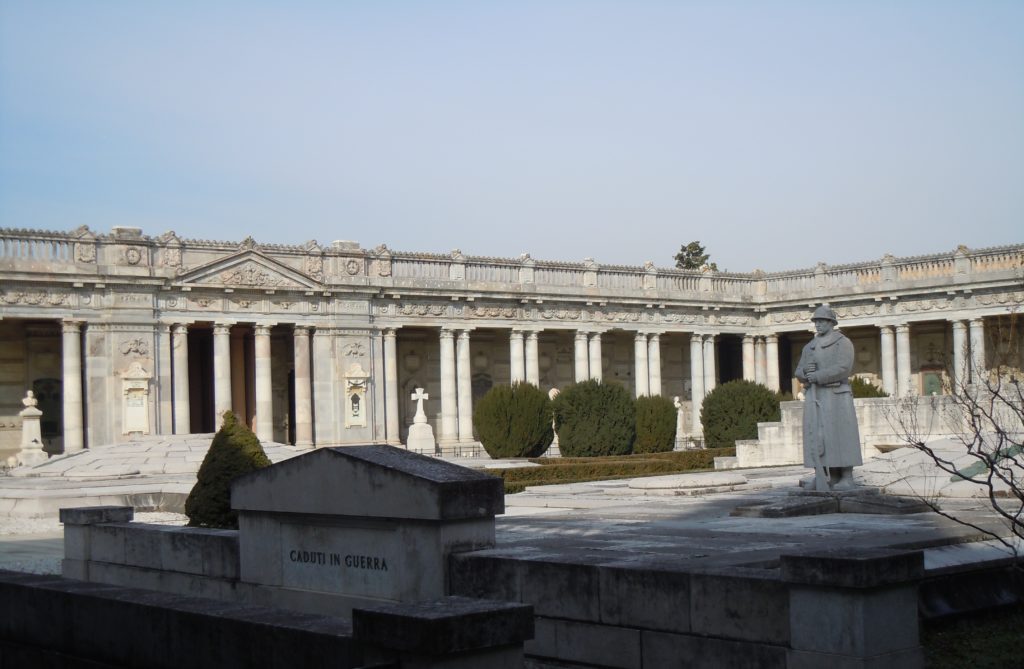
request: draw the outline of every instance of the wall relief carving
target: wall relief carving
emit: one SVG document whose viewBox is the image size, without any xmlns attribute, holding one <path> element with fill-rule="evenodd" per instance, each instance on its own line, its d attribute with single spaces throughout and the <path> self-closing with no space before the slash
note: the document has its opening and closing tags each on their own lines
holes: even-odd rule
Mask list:
<svg viewBox="0 0 1024 669">
<path fill-rule="evenodd" d="M 34 306 L 40 306 L 44 305 L 57 306 L 67 304 L 69 300 L 69 295 L 65 293 L 59 293 L 43 290 L 45 291 L 6 291 L 0 296 L 0 300 L 7 304 L 22 304 Z"/>
<path fill-rule="evenodd" d="M 133 339 L 122 342 L 119 348 L 122 354 L 126 356 L 132 354 L 144 357 L 149 356 L 149 345 L 144 339 L 138 338 Z"/>
</svg>

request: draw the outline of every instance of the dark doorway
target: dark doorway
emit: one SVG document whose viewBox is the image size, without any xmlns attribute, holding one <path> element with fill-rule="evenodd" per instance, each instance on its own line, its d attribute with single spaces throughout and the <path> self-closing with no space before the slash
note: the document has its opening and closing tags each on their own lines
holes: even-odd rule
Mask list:
<svg viewBox="0 0 1024 669">
<path fill-rule="evenodd" d="M 717 351 L 718 383 L 725 383 L 743 378 L 742 359 L 742 338 L 736 335 L 719 335 L 718 340 Z"/>
<path fill-rule="evenodd" d="M 211 328 L 193 327 L 188 330 L 189 390 L 190 432 L 195 433 L 209 433 L 216 431 L 213 389 L 213 338 Z"/>
</svg>

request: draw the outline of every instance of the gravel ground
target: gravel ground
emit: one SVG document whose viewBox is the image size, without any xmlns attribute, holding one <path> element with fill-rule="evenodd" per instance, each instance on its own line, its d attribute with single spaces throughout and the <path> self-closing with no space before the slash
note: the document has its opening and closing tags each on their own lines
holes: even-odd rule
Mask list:
<svg viewBox="0 0 1024 669">
<path fill-rule="evenodd" d="M 21 519 L 5 518 L 0 523 L 0 569 L 40 574 L 60 574 L 63 554 L 63 527 L 57 519 Z M 162 512 L 137 512 L 134 517 L 136 522 L 175 525 L 184 525 L 188 519 L 182 514 Z"/>
</svg>

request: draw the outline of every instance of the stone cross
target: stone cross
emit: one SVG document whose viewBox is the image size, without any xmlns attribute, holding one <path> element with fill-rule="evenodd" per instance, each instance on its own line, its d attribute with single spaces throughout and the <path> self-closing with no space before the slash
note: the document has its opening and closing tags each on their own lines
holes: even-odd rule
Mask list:
<svg viewBox="0 0 1024 669">
<path fill-rule="evenodd" d="M 414 393 L 411 395 L 411 399 L 417 402 L 416 411 L 414 418 L 414 424 L 427 424 L 427 418 L 423 406 L 423 401 L 429 399 L 429 394 L 425 393 L 423 388 L 416 388 Z"/>
</svg>

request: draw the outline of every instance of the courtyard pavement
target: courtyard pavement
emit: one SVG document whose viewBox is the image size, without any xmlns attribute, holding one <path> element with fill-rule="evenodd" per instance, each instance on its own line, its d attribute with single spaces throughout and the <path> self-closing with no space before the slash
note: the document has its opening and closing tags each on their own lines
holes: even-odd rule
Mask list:
<svg viewBox="0 0 1024 669">
<path fill-rule="evenodd" d="M 528 488 L 524 493 L 506 496 L 506 513 L 497 519 L 497 544 L 492 553 L 520 558 L 579 563 L 664 564 L 666 568 L 701 566 L 773 566 L 781 554 L 817 548 L 894 547 L 925 549 L 927 569 L 1009 557 L 1009 550 L 972 529 L 931 512 L 900 515 L 841 513 L 784 518 L 739 517 L 730 514 L 739 506 L 780 501 L 801 493 L 797 481 L 808 473 L 802 466 L 733 470 Z M 62 529 L 55 515 L 60 507 L 128 503 L 145 510 L 179 508 L 195 480 L 195 472 L 212 435 L 193 435 L 188 438 L 152 439 L 87 451 L 65 458 L 57 458 L 17 476 L 0 476 L 0 567 L 56 574 L 63 549 Z M 926 468 L 918 453 L 903 449 L 870 461 L 857 472 L 861 483 L 901 494 L 920 493 L 977 525 L 1006 533 L 976 486 L 949 485 L 949 478 Z M 278 444 L 264 444 L 274 462 L 305 452 Z M 136 513 L 138 522 L 182 523 L 182 515 Z M 471 467 L 495 464 L 487 459 L 454 458 L 450 461 Z"/>
</svg>

